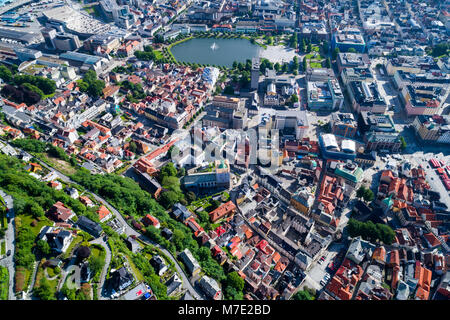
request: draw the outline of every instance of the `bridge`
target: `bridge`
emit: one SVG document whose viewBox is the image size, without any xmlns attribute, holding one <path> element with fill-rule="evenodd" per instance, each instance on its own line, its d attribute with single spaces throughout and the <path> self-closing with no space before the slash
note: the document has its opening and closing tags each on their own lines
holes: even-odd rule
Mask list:
<svg viewBox="0 0 450 320">
<path fill-rule="evenodd" d="M 8 11 L 16 8 L 27 4 L 33 2 L 37 0 L 14 0 L 13 2 L 0 8 L 0 15 L 1 15 Z"/>
</svg>

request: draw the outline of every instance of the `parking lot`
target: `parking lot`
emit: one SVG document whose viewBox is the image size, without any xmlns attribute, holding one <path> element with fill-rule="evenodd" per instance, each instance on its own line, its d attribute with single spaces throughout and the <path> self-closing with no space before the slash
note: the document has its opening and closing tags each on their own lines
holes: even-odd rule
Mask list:
<svg viewBox="0 0 450 320">
<path fill-rule="evenodd" d="M 316 289 L 318 291 L 322 289 L 331 278 L 334 273 L 339 265 L 335 265 L 335 270 L 330 272 L 333 274 L 328 273 L 331 271 L 326 267 L 334 260 L 339 251 L 343 249 L 343 245 L 334 243 L 329 246 L 327 250 L 323 255 L 325 258 L 324 262 L 319 263 L 321 257 L 322 256 L 318 257 L 318 261 L 313 262 L 311 269 L 308 271 L 301 288 L 305 286 L 307 287 Z M 328 279 L 325 284 L 324 282 L 320 283 L 327 273 L 330 279 Z"/>
</svg>

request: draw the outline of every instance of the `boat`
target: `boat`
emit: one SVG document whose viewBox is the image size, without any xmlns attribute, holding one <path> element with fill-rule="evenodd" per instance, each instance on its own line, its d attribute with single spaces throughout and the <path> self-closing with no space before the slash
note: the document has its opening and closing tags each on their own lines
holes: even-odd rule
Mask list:
<svg viewBox="0 0 450 320">
<path fill-rule="evenodd" d="M 210 48 L 213 50 L 217 50 L 218 48 L 217 44 L 214 42 L 211 46 Z"/>
</svg>

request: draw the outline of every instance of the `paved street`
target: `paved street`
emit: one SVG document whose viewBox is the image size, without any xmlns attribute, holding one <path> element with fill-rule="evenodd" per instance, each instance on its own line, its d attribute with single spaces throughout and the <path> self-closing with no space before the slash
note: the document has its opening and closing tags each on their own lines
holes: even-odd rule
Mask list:
<svg viewBox="0 0 450 320">
<path fill-rule="evenodd" d="M 9 300 L 15 300 L 14 291 L 14 262 L 13 257 L 14 259 L 15 246 L 15 226 L 14 217 L 15 217 L 13 208 L 14 204 L 13 198 L 2 190 L 0 190 L 0 195 L 4 200 L 8 209 L 8 215 L 9 219 L 8 228 L 5 234 L 6 244 L 6 251 L 11 250 L 10 256 L 7 256 L 0 260 L 0 264 L 8 269 L 9 275 Z"/>
</svg>

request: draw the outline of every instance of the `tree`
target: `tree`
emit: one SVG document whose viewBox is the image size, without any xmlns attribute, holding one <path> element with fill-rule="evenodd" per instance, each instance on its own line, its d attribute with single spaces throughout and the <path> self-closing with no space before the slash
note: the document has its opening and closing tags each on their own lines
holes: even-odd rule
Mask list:
<svg viewBox="0 0 450 320">
<path fill-rule="evenodd" d="M 371 221 L 365 222 L 361 222 L 350 217 L 347 227 L 348 234 L 353 237 L 361 236 L 363 239 L 373 241 L 380 240 L 387 244 L 392 244 L 395 238 L 395 232 L 387 225 L 379 223 L 375 224 Z"/>
<path fill-rule="evenodd" d="M 401 148 L 403 150 L 405 150 L 407 146 L 406 142 L 403 136 L 400 136 Z"/>
<path fill-rule="evenodd" d="M 91 271 L 92 271 L 94 276 L 102 270 L 104 265 L 104 261 L 101 257 L 97 256 L 91 256 L 89 259 L 89 267 Z"/>
<path fill-rule="evenodd" d="M 326 54 L 329 52 L 329 45 L 327 41 L 324 41 L 323 44 L 322 48 L 325 55 Z"/>
<path fill-rule="evenodd" d="M 331 62 L 330 58 L 327 58 L 326 61 L 326 68 L 331 68 Z"/>
<path fill-rule="evenodd" d="M 306 71 L 307 67 L 307 60 L 305 56 L 303 59 L 303 70 Z"/>
<path fill-rule="evenodd" d="M 361 199 L 362 198 L 364 197 L 365 191 L 366 190 L 364 186 L 360 186 L 360 188 L 358 189 L 356 194 L 357 198 Z"/>
<path fill-rule="evenodd" d="M 165 191 L 161 193 L 159 201 L 160 201 L 161 205 L 162 205 L 167 209 L 171 207 L 176 203 L 179 201 L 179 197 L 177 193 L 173 191 L 169 190 L 170 191 Z"/>
<path fill-rule="evenodd" d="M 244 281 L 235 270 L 227 275 L 226 284 L 226 285 L 234 288 L 238 291 L 242 291 L 244 288 Z"/>
<path fill-rule="evenodd" d="M 183 249 L 184 245 L 183 244 L 185 239 L 185 235 L 182 230 L 176 229 L 173 232 L 172 238 L 171 240 L 174 244 L 177 250 L 179 251 Z"/>
<path fill-rule="evenodd" d="M 35 288 L 33 292 L 35 296 L 42 300 L 56 300 L 54 294 L 50 286 L 50 284 L 46 277 L 42 277 L 41 281 L 40 279 L 39 287 Z"/>
<path fill-rule="evenodd" d="M 221 204 L 221 202 L 217 200 L 213 200 L 212 199 L 211 204 L 208 208 L 209 213 L 210 212 L 218 208 Z"/>
<path fill-rule="evenodd" d="M 352 47 L 348 49 L 348 52 L 351 53 L 356 53 L 357 52 L 355 48 Z"/>
<path fill-rule="evenodd" d="M 105 82 L 97 79 L 97 75 L 95 71 L 93 70 L 88 70 L 85 74 L 81 82 L 78 83 L 79 87 L 82 92 L 87 92 L 90 96 L 94 97 L 98 97 L 102 95 L 103 94 L 103 90 L 105 87 Z"/>
<path fill-rule="evenodd" d="M 29 207 L 28 210 L 31 215 L 35 218 L 39 218 L 44 216 L 45 213 L 43 209 L 38 203 L 32 202 L 33 203 L 29 203 Z"/>
<path fill-rule="evenodd" d="M 5 82 L 9 83 L 12 80 L 13 76 L 12 72 L 6 66 L 2 65 L 0 67 L 0 79 L 1 79 Z"/>
<path fill-rule="evenodd" d="M 340 52 L 339 48 L 335 48 L 332 54 L 332 59 L 335 60 L 336 60 L 338 55 Z"/>
<path fill-rule="evenodd" d="M 293 300 L 314 300 L 315 298 L 315 293 L 314 289 L 311 289 L 307 287 L 304 287 L 304 290 L 301 290 L 296 293 L 293 297 Z"/>
<path fill-rule="evenodd" d="M 363 197 L 366 202 L 370 202 L 374 199 L 374 195 L 372 191 L 372 190 L 369 189 L 369 188 L 365 190 L 364 193 Z"/>
<path fill-rule="evenodd" d="M 200 221 L 200 222 L 205 223 L 209 221 L 209 214 L 205 211 L 199 211 L 198 213 L 198 217 Z"/>
<path fill-rule="evenodd" d="M 51 251 L 51 249 L 48 243 L 44 240 L 39 240 L 36 242 L 36 246 L 39 251 L 44 255 L 49 255 Z"/>
<path fill-rule="evenodd" d="M 89 88 L 89 84 L 86 82 L 80 79 L 81 80 L 77 80 L 77 84 L 81 92 L 87 92 L 88 88 Z"/>
<path fill-rule="evenodd" d="M 299 100 L 297 95 L 295 94 L 294 93 L 291 97 L 291 102 L 293 103 L 297 103 Z"/>
<path fill-rule="evenodd" d="M 171 177 L 176 177 L 177 173 L 177 170 L 172 162 L 170 162 L 161 168 L 159 176 L 160 176 L 160 180 L 162 181 L 164 177 L 170 176 Z"/>
<path fill-rule="evenodd" d="M 446 42 L 448 43 L 442 43 L 438 44 L 432 48 L 432 50 L 430 54 L 434 57 L 439 57 L 443 55 L 448 55 L 450 50 L 450 42 Z"/>
<path fill-rule="evenodd" d="M 298 58 L 297 56 L 294 56 L 293 61 L 293 68 L 294 72 L 296 69 L 297 71 L 299 67 L 299 63 Z"/>
<path fill-rule="evenodd" d="M 277 73 L 278 72 L 279 72 L 281 67 L 279 63 L 277 63 L 279 62 L 275 63 L 274 67 Z"/>
<path fill-rule="evenodd" d="M 186 193 L 186 200 L 190 203 L 191 203 L 196 200 L 196 196 L 194 192 L 190 191 Z"/>
<path fill-rule="evenodd" d="M 137 146 L 135 142 L 133 141 L 132 141 L 129 143 L 128 150 L 134 153 L 136 153 L 137 149 Z"/>
<path fill-rule="evenodd" d="M 41 100 L 44 96 L 44 94 L 42 90 L 37 87 L 33 85 L 28 83 L 24 83 L 22 86 L 35 93 L 39 95 L 39 96 Z"/>
</svg>

